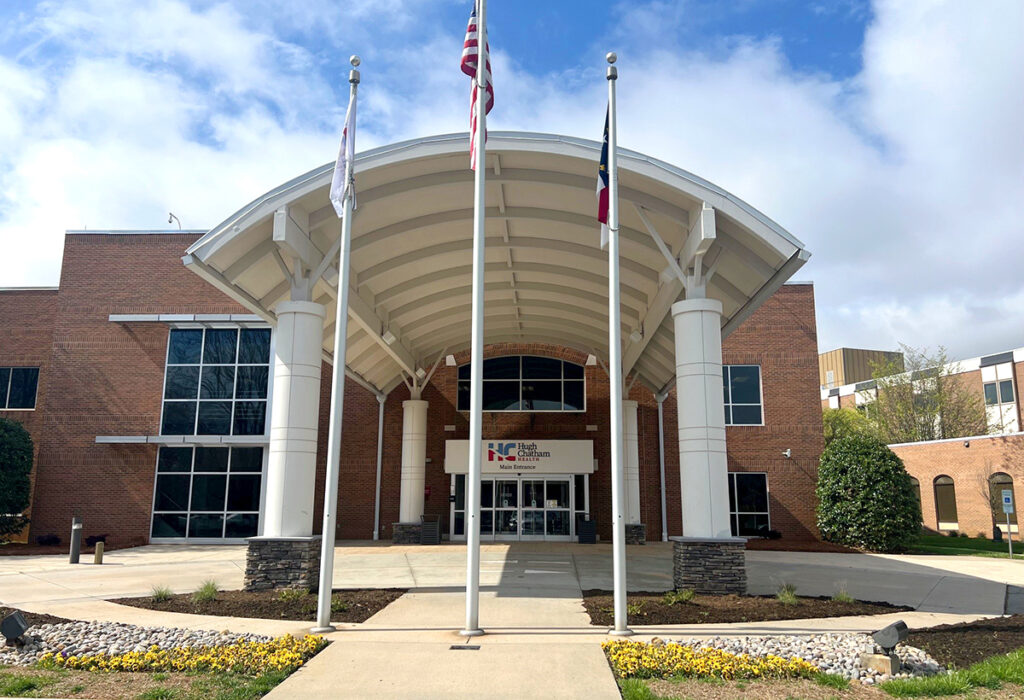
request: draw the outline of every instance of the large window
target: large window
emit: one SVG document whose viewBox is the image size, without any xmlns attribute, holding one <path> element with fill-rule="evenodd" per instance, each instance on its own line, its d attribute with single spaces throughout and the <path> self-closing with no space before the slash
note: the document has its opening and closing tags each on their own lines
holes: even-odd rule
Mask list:
<svg viewBox="0 0 1024 700">
<path fill-rule="evenodd" d="M 533 356 L 507 356 L 487 359 L 483 365 L 483 410 L 492 412 L 511 411 L 544 412 L 585 410 L 585 386 L 583 366 L 557 359 Z M 470 363 L 458 367 L 458 410 L 470 410 Z"/>
<path fill-rule="evenodd" d="M 762 413 L 762 399 L 760 369 L 759 365 L 723 365 L 723 384 L 726 425 L 759 425 L 763 424 Z"/>
<path fill-rule="evenodd" d="M 34 367 L 0 367 L 0 410 L 30 410 L 35 408 L 39 373 L 39 369 Z"/>
<path fill-rule="evenodd" d="M 172 329 L 169 336 L 161 434 L 168 435 L 263 435 L 265 431 L 269 370 L 271 332 L 269 328 L 211 328 L 207 329 Z"/>
<path fill-rule="evenodd" d="M 766 473 L 748 473 L 737 472 L 728 474 L 729 482 L 730 519 L 733 536 L 753 536 L 764 535 L 770 527 L 767 478 Z"/>
<path fill-rule="evenodd" d="M 255 536 L 258 532 L 263 455 L 263 447 L 164 447 L 159 449 L 154 499 L 152 529 L 152 538 L 235 539 Z"/>
<path fill-rule="evenodd" d="M 938 477 L 934 481 L 934 495 L 936 508 L 937 524 L 939 530 L 958 530 L 958 516 L 954 481 L 951 477 L 943 475 Z"/>
<path fill-rule="evenodd" d="M 1009 525 L 1015 533 L 1017 528 L 1016 500 L 1012 477 L 1005 473 L 999 472 L 990 476 L 989 481 L 990 503 L 995 524 L 1005 531 L 1007 526 L 1007 515 L 1003 510 L 1002 494 L 1004 490 L 1010 492 L 1011 502 L 1014 507 L 1014 512 L 1009 515 Z"/>
</svg>

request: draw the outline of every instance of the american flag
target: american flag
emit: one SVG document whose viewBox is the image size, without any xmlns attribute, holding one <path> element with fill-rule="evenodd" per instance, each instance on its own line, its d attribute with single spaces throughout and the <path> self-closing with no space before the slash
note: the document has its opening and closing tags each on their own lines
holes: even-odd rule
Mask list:
<svg viewBox="0 0 1024 700">
<path fill-rule="evenodd" d="M 608 227 L 609 189 L 608 155 L 609 141 L 609 115 L 606 110 L 606 119 L 604 127 L 603 138 L 597 183 L 596 193 L 598 201 L 598 219 L 601 224 L 601 249 L 607 247 L 609 231 Z"/>
<path fill-rule="evenodd" d="M 479 49 L 477 19 L 477 8 L 475 0 L 474 5 L 468 24 L 460 66 L 463 73 L 472 77 L 470 125 L 470 143 L 471 169 L 476 170 L 475 136 L 477 128 L 476 119 L 477 84 L 476 77 L 477 73 Z M 489 41 L 485 47 L 486 56 L 483 74 L 487 96 L 485 113 L 489 115 L 494 103 L 494 93 L 491 78 L 491 68 L 489 58 Z M 486 139 L 486 130 L 483 137 Z"/>
</svg>

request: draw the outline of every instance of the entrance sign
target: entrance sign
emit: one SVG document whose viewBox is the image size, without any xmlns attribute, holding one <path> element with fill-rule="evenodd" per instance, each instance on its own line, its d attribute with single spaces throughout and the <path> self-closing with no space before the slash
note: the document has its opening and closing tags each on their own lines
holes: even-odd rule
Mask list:
<svg viewBox="0 0 1024 700">
<path fill-rule="evenodd" d="M 594 459 L 593 440 L 482 440 L 480 447 L 482 474 L 507 473 L 568 474 L 590 474 L 594 472 Z M 469 464 L 469 440 L 447 440 L 445 444 L 445 472 L 451 474 L 467 474 Z"/>
</svg>

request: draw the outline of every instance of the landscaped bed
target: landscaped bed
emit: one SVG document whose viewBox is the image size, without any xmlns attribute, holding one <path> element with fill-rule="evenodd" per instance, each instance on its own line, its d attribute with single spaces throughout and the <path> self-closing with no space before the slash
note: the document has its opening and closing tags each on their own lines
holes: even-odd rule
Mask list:
<svg viewBox="0 0 1024 700">
<path fill-rule="evenodd" d="M 165 596 L 153 596 L 117 599 L 112 602 L 130 606 L 162 611 L 233 617 L 296 620 L 311 620 L 315 617 L 317 608 L 317 596 L 313 593 L 297 590 L 248 592 L 244 591 L 217 591 L 213 600 L 196 600 L 196 594 L 181 594 Z M 333 595 L 331 621 L 336 622 L 363 622 L 405 593 L 406 589 L 357 589 L 353 590 L 336 590 Z"/>
<path fill-rule="evenodd" d="M 45 614 L 35 613 L 24 611 L 20 611 L 25 619 L 28 625 L 32 626 L 37 625 L 54 624 L 58 624 L 67 622 L 71 622 L 71 620 Z M 0 606 L 0 620 L 14 612 L 18 611 L 17 609 Z"/>
<path fill-rule="evenodd" d="M 973 622 L 938 626 L 924 630 L 912 630 L 907 643 L 927 651 L 942 664 L 953 667 L 963 668 L 993 656 L 1007 653 L 1024 647 L 1024 614 L 1015 616 L 995 618 Z"/>
<path fill-rule="evenodd" d="M 854 601 L 847 602 L 824 598 L 795 597 L 787 601 L 765 596 L 714 595 L 696 595 L 687 602 L 667 593 L 630 593 L 628 599 L 628 623 L 639 625 L 725 623 L 803 619 L 891 613 L 911 609 L 888 604 Z M 584 594 L 583 602 L 593 625 L 613 625 L 613 594 L 607 591 L 587 590 Z"/>
</svg>

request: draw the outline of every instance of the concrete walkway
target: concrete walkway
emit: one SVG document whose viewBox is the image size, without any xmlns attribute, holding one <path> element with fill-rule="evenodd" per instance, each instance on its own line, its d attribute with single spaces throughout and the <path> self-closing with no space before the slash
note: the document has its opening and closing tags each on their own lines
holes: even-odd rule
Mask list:
<svg viewBox="0 0 1024 700">
<path fill-rule="evenodd" d="M 465 546 L 459 545 L 428 547 L 348 543 L 336 550 L 335 587 L 402 587 L 411 591 L 362 625 L 347 625 L 328 637 L 335 642 L 271 694 L 272 699 L 309 696 L 451 698 L 479 696 L 518 698 L 523 696 L 617 698 L 619 694 L 599 646 L 605 631 L 591 626 L 581 603 L 583 589 L 611 589 L 611 557 L 609 545 L 530 543 L 493 544 L 482 547 L 480 621 L 489 634 L 469 641 L 455 633 L 464 621 Z M 689 626 L 644 626 L 635 628 L 639 638 L 812 633 L 823 631 L 872 631 L 898 618 L 917 628 L 996 615 L 1024 600 L 1024 562 L 983 558 L 747 552 L 749 591 L 772 595 L 783 582 L 795 584 L 802 595 L 831 595 L 842 588 L 861 600 L 885 600 L 914 607 L 917 611 L 873 617 Z M 108 553 L 104 566 L 68 565 L 65 557 L 0 557 L 0 603 L 71 618 L 280 634 L 304 634 L 309 622 L 243 619 L 157 612 L 108 603 L 104 598 L 148 595 L 154 585 L 168 586 L 176 592 L 189 592 L 211 577 L 224 589 L 241 588 L 245 551 L 241 546 L 152 546 Z M 632 591 L 659 591 L 671 588 L 671 547 L 654 543 L 628 551 L 628 584 Z"/>
</svg>

